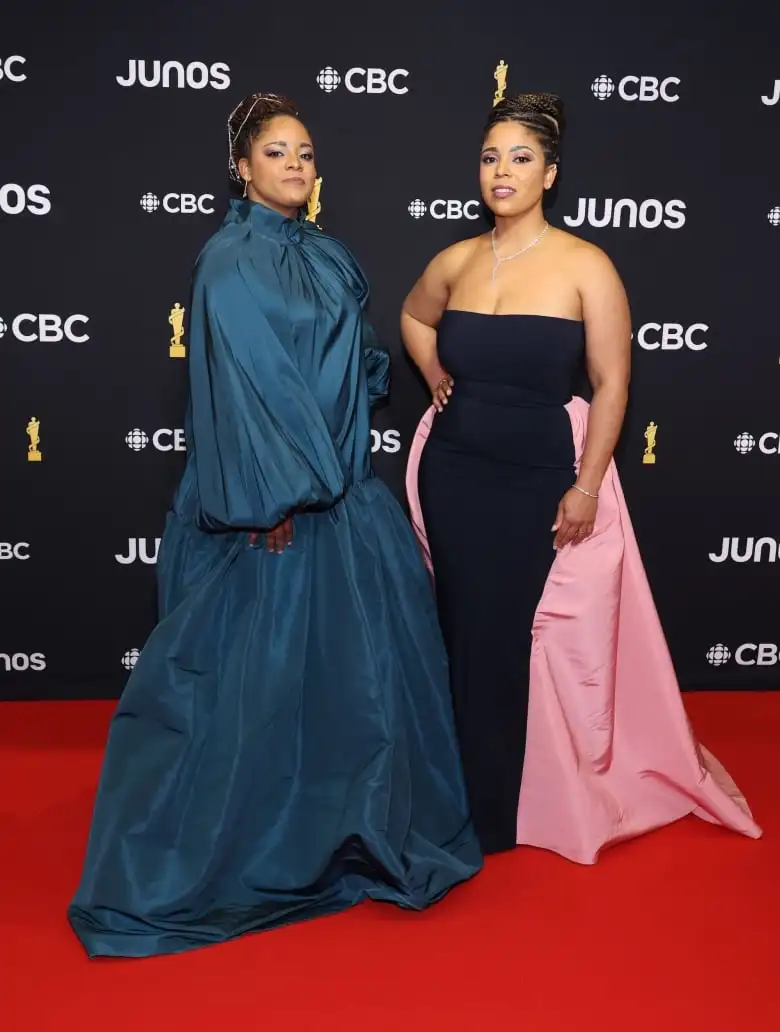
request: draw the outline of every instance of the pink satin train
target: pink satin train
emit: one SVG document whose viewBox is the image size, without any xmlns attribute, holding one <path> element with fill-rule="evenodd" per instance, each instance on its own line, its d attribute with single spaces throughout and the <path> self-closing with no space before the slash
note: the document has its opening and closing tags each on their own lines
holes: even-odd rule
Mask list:
<svg viewBox="0 0 780 1032">
<path fill-rule="evenodd" d="M 556 556 L 535 614 L 531 651 L 527 745 L 518 810 L 517 843 L 548 849 L 580 864 L 594 864 L 603 848 L 665 825 L 691 813 L 755 839 L 762 835 L 742 794 L 719 762 L 695 739 L 685 711 L 668 649 L 648 584 L 615 465 L 611 463 L 603 481 L 594 533 L 584 544 L 564 547 Z M 429 569 L 434 573 L 418 496 L 418 465 L 436 410 L 430 407 L 421 420 L 410 449 L 406 485 L 413 525 Z M 578 464 L 584 444 L 589 406 L 579 397 L 566 406 L 571 420 Z"/>
</svg>

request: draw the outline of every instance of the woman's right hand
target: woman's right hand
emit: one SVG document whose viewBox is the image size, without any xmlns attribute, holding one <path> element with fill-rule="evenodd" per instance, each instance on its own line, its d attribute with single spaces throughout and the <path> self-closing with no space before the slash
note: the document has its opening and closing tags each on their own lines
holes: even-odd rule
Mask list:
<svg viewBox="0 0 780 1032">
<path fill-rule="evenodd" d="M 276 554 L 281 554 L 288 545 L 292 544 L 293 534 L 293 527 L 292 516 L 289 516 L 274 528 L 264 532 L 265 544 L 267 551 Z M 249 541 L 252 546 L 262 532 L 252 532 L 249 536 Z"/>
<path fill-rule="evenodd" d="M 292 543 L 293 533 L 293 523 L 291 515 L 277 526 L 266 532 L 266 546 L 268 551 L 273 553 L 280 554 Z"/>
<path fill-rule="evenodd" d="M 433 404 L 437 412 L 441 412 L 444 406 L 446 406 L 451 395 L 454 382 L 449 375 L 444 375 L 439 381 L 433 389 L 432 396 Z"/>
</svg>

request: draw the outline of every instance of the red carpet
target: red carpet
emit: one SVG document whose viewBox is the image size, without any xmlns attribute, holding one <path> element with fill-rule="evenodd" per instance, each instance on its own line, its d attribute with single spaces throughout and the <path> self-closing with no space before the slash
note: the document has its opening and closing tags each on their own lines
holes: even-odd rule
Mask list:
<svg viewBox="0 0 780 1032">
<path fill-rule="evenodd" d="M 760 1032 L 780 1029 L 780 806 L 780 694 L 688 694 L 686 703 L 699 736 L 730 769 L 749 799 L 766 837 L 755 843 L 692 818 L 606 853 L 596 868 L 580 868 L 553 855 L 527 848 L 489 860 L 482 874 L 421 916 L 370 903 L 347 913 L 175 957 L 136 961 L 87 961 L 63 916 L 78 875 L 111 703 L 0 704 L 0 1027 L 6 1032 L 178 1032 L 184 1030 L 228 1032 L 359 1032 L 546 1032 L 550 1030 Z"/>
</svg>

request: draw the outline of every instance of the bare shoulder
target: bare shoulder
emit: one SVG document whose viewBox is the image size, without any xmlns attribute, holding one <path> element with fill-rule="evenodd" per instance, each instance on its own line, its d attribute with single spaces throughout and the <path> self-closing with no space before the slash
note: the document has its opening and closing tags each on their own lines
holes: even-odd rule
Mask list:
<svg viewBox="0 0 780 1032">
<path fill-rule="evenodd" d="M 436 326 L 456 283 L 474 254 L 480 249 L 480 236 L 461 241 L 441 251 L 431 260 L 405 300 L 402 310 L 430 326 Z"/>
<path fill-rule="evenodd" d="M 554 243 L 560 257 L 579 280 L 589 280 L 594 277 L 603 276 L 616 277 L 617 273 L 613 263 L 605 251 L 596 245 L 565 231 L 556 229 L 554 236 Z"/>
<path fill-rule="evenodd" d="M 567 270 L 566 274 L 578 292 L 582 306 L 583 318 L 588 328 L 589 350 L 597 346 L 601 335 L 605 333 L 611 338 L 628 341 L 630 337 L 630 313 L 625 288 L 613 263 L 607 254 L 598 246 L 566 232 L 558 231 L 555 236 L 555 243 L 560 249 L 560 263 Z"/>
<path fill-rule="evenodd" d="M 439 252 L 430 263 L 429 269 L 435 270 L 436 274 L 447 282 L 452 283 L 458 276 L 464 267 L 478 251 L 482 245 L 484 235 L 461 240 Z"/>
</svg>

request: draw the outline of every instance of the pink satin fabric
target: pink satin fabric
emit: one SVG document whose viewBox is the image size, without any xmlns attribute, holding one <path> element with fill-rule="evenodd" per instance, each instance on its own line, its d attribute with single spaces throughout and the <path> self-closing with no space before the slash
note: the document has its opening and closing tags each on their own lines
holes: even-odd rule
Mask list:
<svg viewBox="0 0 780 1032">
<path fill-rule="evenodd" d="M 690 813 L 753 838 L 762 836 L 745 800 L 724 768 L 693 736 L 635 538 L 616 468 L 612 461 L 602 484 L 594 533 L 585 543 L 560 549 L 552 565 L 533 623 L 527 743 L 517 822 L 517 843 L 548 849 L 580 864 L 594 864 L 603 848 L 670 823 Z M 418 465 L 436 410 L 430 407 L 421 420 L 410 449 L 406 485 L 413 526 L 429 568 L 434 573 L 418 496 Z M 584 448 L 589 406 L 578 397 L 565 406 L 571 418 L 577 464 Z"/>
</svg>

